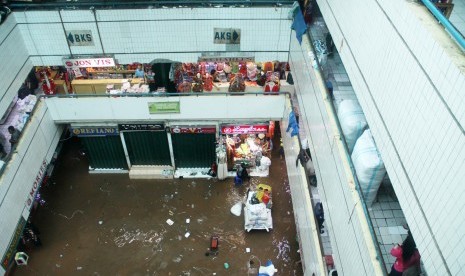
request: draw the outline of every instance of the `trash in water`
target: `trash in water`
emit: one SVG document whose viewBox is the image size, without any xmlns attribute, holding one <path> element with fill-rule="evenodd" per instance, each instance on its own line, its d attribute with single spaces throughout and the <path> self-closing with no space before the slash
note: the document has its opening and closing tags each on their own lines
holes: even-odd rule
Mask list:
<svg viewBox="0 0 465 276">
<path fill-rule="evenodd" d="M 241 214 L 242 206 L 242 202 L 238 202 L 234 205 L 233 205 L 231 209 L 230 208 L 231 213 L 235 215 L 236 216 L 240 216 Z"/>
<path fill-rule="evenodd" d="M 194 208 L 194 204 L 192 204 L 191 206 L 192 210 Z"/>
<path fill-rule="evenodd" d="M 226 261 L 224 264 L 224 268 L 227 269 L 229 268 L 229 265 Z"/>
<path fill-rule="evenodd" d="M 77 266 L 77 270 L 81 270 L 83 268 L 79 266 L 78 268 Z"/>
<path fill-rule="evenodd" d="M 101 225 L 103 224 L 103 221 L 101 221 L 97 222 Z"/>
<path fill-rule="evenodd" d="M 186 220 L 187 225 L 188 224 L 190 223 L 190 219 L 188 217 Z"/>
<path fill-rule="evenodd" d="M 171 225 L 175 224 L 173 223 L 175 222 L 170 219 L 167 219 L 166 223 L 171 226 Z"/>
<path fill-rule="evenodd" d="M 213 275 L 216 275 L 216 273 L 213 273 Z"/>
<path fill-rule="evenodd" d="M 170 210 L 169 211 L 169 215 L 173 216 L 171 215 L 175 214 Z"/>
<path fill-rule="evenodd" d="M 62 256 L 64 255 L 60 254 L 60 258 L 64 257 Z"/>
<path fill-rule="evenodd" d="M 246 248 L 246 252 L 249 253 L 251 252 L 250 248 Z"/>
<path fill-rule="evenodd" d="M 182 258 L 180 257 L 176 257 L 171 260 L 174 262 L 179 263 L 180 262 Z"/>
<path fill-rule="evenodd" d="M 190 233 L 188 232 L 185 233 L 185 238 L 188 238 L 190 235 Z"/>
<path fill-rule="evenodd" d="M 60 264 L 56 264 L 56 267 L 59 268 L 62 266 Z"/>
</svg>

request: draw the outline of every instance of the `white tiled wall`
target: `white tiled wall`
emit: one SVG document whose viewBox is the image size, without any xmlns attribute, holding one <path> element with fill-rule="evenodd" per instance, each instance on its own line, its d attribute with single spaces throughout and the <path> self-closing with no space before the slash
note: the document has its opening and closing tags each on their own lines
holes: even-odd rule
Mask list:
<svg viewBox="0 0 465 276">
<path fill-rule="evenodd" d="M 383 273 L 381 261 L 377 260 L 374 242 L 368 231 L 368 225 L 361 206 L 359 199 L 347 173 L 347 165 L 344 161 L 339 147 L 340 139 L 336 132 L 337 127 L 328 113 L 328 104 L 331 100 L 323 96 L 325 93 L 321 78 L 315 74 L 309 54 L 311 50 L 310 43 L 305 35 L 301 46 L 297 41 L 293 32 L 291 41 L 290 60 L 291 70 L 299 104 L 299 109 L 302 125 L 305 129 L 304 133 L 308 133 L 309 144 L 318 180 L 318 191 L 325 210 L 325 230 L 329 233 L 335 265 L 340 275 L 379 275 Z"/>
<path fill-rule="evenodd" d="M 289 45 L 291 21 L 287 19 L 289 8 L 285 7 L 271 8 L 196 8 L 117 10 L 97 10 L 94 17 L 93 11 L 60 11 L 38 12 L 24 12 L 14 13 L 34 64 L 52 65 L 45 62 L 52 61 L 54 65 L 60 65 L 62 56 L 85 54 L 92 54 L 101 55 L 106 54 L 115 55 L 119 63 L 149 62 L 157 58 L 167 58 L 180 61 L 196 61 L 202 52 L 245 52 L 255 56 L 257 61 L 278 59 L 286 62 Z M 241 28 L 241 42 L 238 47 L 213 43 L 214 28 Z M 69 49 L 65 34 L 71 30 L 91 30 L 94 37 L 94 46 L 73 46 Z M 97 17 L 98 23 L 94 22 Z"/>
<path fill-rule="evenodd" d="M 63 128 L 54 124 L 44 103 L 39 102 L 33 117 L 23 132 L 21 140 L 17 146 L 16 153 L 10 161 L 2 175 L 0 189 L 0 216 L 1 220 L 0 227 L 0 253 L 2 256 L 8 246 L 13 233 L 19 218 L 23 214 L 27 215 L 30 210 L 24 209 L 27 197 L 41 166 L 43 160 L 50 161 L 57 145 Z M 3 274 L 4 270 L 0 266 L 0 273 Z"/>
<path fill-rule="evenodd" d="M 3 115 L 11 103 L 18 90 L 28 74 L 32 66 L 28 58 L 28 53 L 26 48 L 22 39 L 21 33 L 15 20 L 15 17 L 9 16 L 5 22 L 0 26 L 0 117 Z"/>
<path fill-rule="evenodd" d="M 464 208 L 465 188 L 463 181 L 465 162 L 465 137 L 464 133 L 465 117 L 465 76 L 462 69 L 452 63 L 449 50 L 445 50 L 437 43 L 415 15 L 418 10 L 412 9 L 407 1 L 367 1 L 317 0 L 319 6 L 343 61 L 369 124 L 402 208 L 418 246 L 427 272 L 432 275 L 462 275 L 465 271 L 465 223 Z M 463 63 L 463 55 L 454 57 Z"/>
</svg>

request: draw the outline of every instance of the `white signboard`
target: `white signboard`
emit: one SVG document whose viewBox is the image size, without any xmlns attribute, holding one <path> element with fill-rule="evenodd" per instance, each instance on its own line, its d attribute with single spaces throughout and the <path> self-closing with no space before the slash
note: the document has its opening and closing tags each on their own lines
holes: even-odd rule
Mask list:
<svg viewBox="0 0 465 276">
<path fill-rule="evenodd" d="M 115 66 L 115 62 L 113 58 L 85 58 L 83 59 L 64 59 L 64 64 L 66 68 L 89 67 L 111 67 Z"/>
<path fill-rule="evenodd" d="M 67 31 L 67 39 L 69 46 L 94 46 L 94 39 L 91 30 L 69 30 L 71 31 Z"/>
<path fill-rule="evenodd" d="M 214 44 L 240 44 L 241 35 L 241 31 L 240 29 L 226 28 L 214 28 Z"/>
</svg>

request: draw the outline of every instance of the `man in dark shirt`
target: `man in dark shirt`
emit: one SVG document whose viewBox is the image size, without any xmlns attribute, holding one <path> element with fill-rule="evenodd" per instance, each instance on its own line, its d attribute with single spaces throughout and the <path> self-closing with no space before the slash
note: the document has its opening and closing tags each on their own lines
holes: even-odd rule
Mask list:
<svg viewBox="0 0 465 276">
<path fill-rule="evenodd" d="M 10 141 L 12 148 L 18 142 L 21 132 L 13 127 L 14 126 L 9 126 L 8 129 L 8 131 L 11 135 Z"/>
</svg>

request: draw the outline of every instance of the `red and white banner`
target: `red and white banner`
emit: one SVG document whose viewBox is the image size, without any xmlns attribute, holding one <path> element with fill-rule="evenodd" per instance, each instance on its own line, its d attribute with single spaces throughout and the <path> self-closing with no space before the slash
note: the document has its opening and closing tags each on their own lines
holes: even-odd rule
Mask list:
<svg viewBox="0 0 465 276">
<path fill-rule="evenodd" d="M 197 133 L 208 134 L 212 134 L 216 133 L 216 127 L 214 126 L 197 127 L 183 126 L 176 126 L 171 128 L 171 133 Z"/>
<path fill-rule="evenodd" d="M 267 133 L 269 128 L 269 124 L 262 124 L 258 125 L 232 125 L 222 126 L 221 129 L 221 133 L 224 134 L 250 134 Z"/>
<path fill-rule="evenodd" d="M 88 58 L 84 59 L 64 59 L 64 64 L 66 68 L 70 68 L 89 67 L 111 67 L 115 66 L 115 62 L 113 58 Z"/>
</svg>

